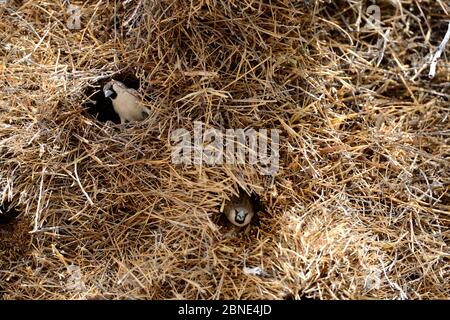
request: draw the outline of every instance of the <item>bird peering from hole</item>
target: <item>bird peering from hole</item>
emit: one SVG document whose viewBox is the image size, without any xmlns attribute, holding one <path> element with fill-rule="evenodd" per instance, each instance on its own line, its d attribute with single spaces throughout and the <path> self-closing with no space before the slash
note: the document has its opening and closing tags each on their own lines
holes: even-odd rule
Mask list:
<svg viewBox="0 0 450 320">
<path fill-rule="evenodd" d="M 112 100 L 113 107 L 115 111 L 119 116 L 122 124 L 123 124 L 127 121 L 131 122 L 134 121 L 142 121 L 150 115 L 150 110 L 144 106 L 138 92 L 135 89 L 129 88 L 119 81 L 115 80 L 112 80 L 103 87 L 104 96 Z"/>
<path fill-rule="evenodd" d="M 247 194 L 243 193 L 239 197 L 233 196 L 230 201 L 227 202 L 224 208 L 224 213 L 230 222 L 235 225 L 241 227 L 245 226 L 250 223 L 251 219 L 253 218 L 255 209 L 252 202 L 250 198 Z"/>
</svg>

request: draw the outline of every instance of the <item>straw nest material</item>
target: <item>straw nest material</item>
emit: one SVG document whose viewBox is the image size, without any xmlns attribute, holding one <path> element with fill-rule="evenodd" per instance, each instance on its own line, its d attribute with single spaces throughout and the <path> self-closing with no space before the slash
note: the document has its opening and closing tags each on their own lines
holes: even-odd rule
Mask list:
<svg viewBox="0 0 450 320">
<path fill-rule="evenodd" d="M 450 12 L 448 1 L 379 0 L 369 11 L 372 1 L 252 1 L 199 0 L 123 1 L 8 1 L 0 5 L 0 109 L 0 180 L 2 223 L 0 227 L 0 297 L 4 299 L 266 299 L 447 298 L 450 293 L 450 265 L 449 66 L 448 51 L 439 58 L 436 77 L 428 79 L 429 59 L 445 36 Z M 252 165 L 179 165 L 172 163 L 170 133 L 181 128 L 192 131 L 194 121 L 201 121 L 206 128 L 281 129 L 279 172 L 267 177 Z M 137 89 L 154 114 L 141 123 L 120 125 L 109 100 L 104 98 L 100 87 L 113 78 Z M 233 227 L 220 213 L 225 201 L 239 192 L 247 192 L 259 206 L 258 215 L 247 228 Z M 382 16 L 379 25 L 370 16 L 378 7 Z"/>
</svg>

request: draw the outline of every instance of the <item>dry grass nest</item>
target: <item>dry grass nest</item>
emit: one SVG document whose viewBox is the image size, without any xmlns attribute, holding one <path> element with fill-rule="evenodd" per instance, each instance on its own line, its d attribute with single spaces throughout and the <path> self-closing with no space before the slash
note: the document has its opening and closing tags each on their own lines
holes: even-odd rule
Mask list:
<svg viewBox="0 0 450 320">
<path fill-rule="evenodd" d="M 359 298 L 408 299 L 448 298 L 450 294 L 450 205 L 449 126 L 450 68 L 448 50 L 441 55 L 434 79 L 427 78 L 429 59 L 444 38 L 450 17 L 448 1 L 422 0 L 376 1 L 382 17 L 378 26 L 370 23 L 372 1 L 197 0 L 125 1 L 8 1 L 0 6 L 0 190 L 1 194 L 0 255 L 0 299 L 355 299 Z M 280 168 L 275 176 L 264 176 L 253 165 L 175 165 L 171 160 L 171 131 L 181 128 L 192 130 L 194 121 L 201 121 L 206 128 L 281 129 Z M 100 88 L 113 78 L 137 89 L 150 106 L 154 115 L 136 124 L 121 125 Z M 220 213 L 225 201 L 240 191 L 250 193 L 259 204 L 258 217 L 244 229 L 231 226 Z M 74 27 L 79 12 L 80 28 Z"/>
</svg>

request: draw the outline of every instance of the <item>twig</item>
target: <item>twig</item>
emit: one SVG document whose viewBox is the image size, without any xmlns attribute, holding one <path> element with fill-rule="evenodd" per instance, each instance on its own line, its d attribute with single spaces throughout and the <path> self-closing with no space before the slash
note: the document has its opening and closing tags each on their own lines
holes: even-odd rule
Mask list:
<svg viewBox="0 0 450 320">
<path fill-rule="evenodd" d="M 430 78 L 434 78 L 436 72 L 436 68 L 438 60 L 444 51 L 447 44 L 450 39 L 450 23 L 449 21 L 448 29 L 445 36 L 443 40 L 439 46 L 435 54 L 432 59 L 430 66 L 430 70 L 429 75 Z"/>
<path fill-rule="evenodd" d="M 36 207 L 36 211 L 34 219 L 34 227 L 32 231 L 30 231 L 30 233 L 34 233 L 38 231 L 39 229 L 38 225 L 39 223 L 40 214 L 41 206 L 41 202 L 43 191 L 43 187 L 44 177 L 46 172 L 46 168 L 44 167 L 43 166 L 41 180 L 39 189 L 39 193 L 38 202 Z"/>
</svg>

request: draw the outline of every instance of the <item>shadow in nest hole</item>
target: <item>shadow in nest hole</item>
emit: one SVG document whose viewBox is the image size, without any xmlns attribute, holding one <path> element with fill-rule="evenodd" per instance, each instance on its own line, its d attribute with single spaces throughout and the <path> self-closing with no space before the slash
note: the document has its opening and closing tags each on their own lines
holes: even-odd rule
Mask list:
<svg viewBox="0 0 450 320">
<path fill-rule="evenodd" d="M 11 201 L 3 201 L 0 205 L 0 228 L 5 225 L 8 225 L 14 223 L 19 214 L 19 212 L 15 205 L 13 206 Z"/>
<path fill-rule="evenodd" d="M 265 212 L 265 207 L 259 196 L 255 193 L 253 191 L 250 195 L 250 199 L 254 209 L 255 214 L 251 221 L 248 225 L 259 225 L 260 221 L 259 220 L 259 215 Z M 221 213 L 214 215 L 213 220 L 214 223 L 220 226 L 227 226 L 231 227 L 233 225 L 227 218 L 223 212 L 220 212 L 220 206 L 217 206 L 217 211 Z M 239 188 L 238 191 L 239 195 L 247 194 L 243 189 Z M 245 226 L 241 228 L 235 227 L 237 229 L 244 229 L 247 227 Z"/>
<path fill-rule="evenodd" d="M 120 119 L 118 115 L 114 110 L 111 99 L 104 96 L 103 89 L 104 85 L 113 79 L 124 83 L 127 87 L 139 90 L 140 86 L 140 80 L 131 72 L 125 72 L 116 75 L 110 78 L 100 80 L 92 86 L 87 87 L 84 93 L 89 99 L 83 106 L 87 115 L 94 117 L 97 121 L 104 122 L 110 121 L 116 124 L 120 124 Z"/>
</svg>

